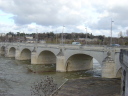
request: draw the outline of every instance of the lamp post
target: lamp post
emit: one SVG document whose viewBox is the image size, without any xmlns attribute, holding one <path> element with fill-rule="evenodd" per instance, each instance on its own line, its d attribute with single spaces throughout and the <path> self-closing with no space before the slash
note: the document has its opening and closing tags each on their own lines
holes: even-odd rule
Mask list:
<svg viewBox="0 0 128 96">
<path fill-rule="evenodd" d="M 86 46 L 87 44 L 87 28 L 85 28 L 86 30 Z"/>
<path fill-rule="evenodd" d="M 36 29 L 37 37 L 36 43 L 37 42 L 38 44 L 38 29 Z"/>
<path fill-rule="evenodd" d="M 20 42 L 20 31 L 19 33 L 19 44 Z"/>
<path fill-rule="evenodd" d="M 12 35 L 13 40 L 13 42 L 14 44 L 14 31 L 13 34 L 12 33 L 13 37 Z"/>
<path fill-rule="evenodd" d="M 113 21 L 112 20 L 111 18 L 111 36 L 110 45 L 112 45 L 112 22 L 115 22 Z"/>
<path fill-rule="evenodd" d="M 24 31 L 23 30 L 24 38 L 23 36 L 24 40 L 25 44 L 26 43 L 26 39 L 25 41 L 26 36 Z"/>
<path fill-rule="evenodd" d="M 64 27 L 66 26 L 63 26 L 61 38 L 61 43 L 63 46 L 63 37 Z"/>
<path fill-rule="evenodd" d="M 37 49 L 38 41 L 38 29 L 36 29 L 36 47 Z"/>
<path fill-rule="evenodd" d="M 19 47 L 20 45 L 20 41 L 21 37 L 20 36 L 20 31 L 19 34 Z"/>
<path fill-rule="evenodd" d="M 7 34 L 3 33 L 4 39 L 4 45 L 6 41 L 6 35 Z"/>
<path fill-rule="evenodd" d="M 57 29 L 56 31 L 56 45 L 57 43 Z"/>
</svg>

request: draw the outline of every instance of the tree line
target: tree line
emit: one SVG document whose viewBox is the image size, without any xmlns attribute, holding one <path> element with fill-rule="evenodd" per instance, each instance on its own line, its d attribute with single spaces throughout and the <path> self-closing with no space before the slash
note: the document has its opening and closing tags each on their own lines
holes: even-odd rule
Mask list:
<svg viewBox="0 0 128 96">
<path fill-rule="evenodd" d="M 20 40 L 20 42 L 24 41 L 24 42 L 26 41 L 28 36 L 33 38 L 33 40 L 37 40 L 38 42 L 42 40 L 46 41 L 46 43 L 60 43 L 62 41 L 62 37 L 65 44 L 72 44 L 70 43 L 76 41 L 81 43 L 83 44 L 87 44 L 86 43 L 87 40 L 88 44 L 93 44 L 108 45 L 110 44 L 110 41 L 111 37 L 106 37 L 103 35 L 94 36 L 92 33 L 81 33 L 83 32 L 79 33 L 74 32 L 70 33 L 62 33 L 64 34 L 60 33 L 49 32 L 39 33 L 33 33 L 15 32 L 17 33 L 11 32 L 9 32 L 5 34 L 1 34 L 0 39 L 1 42 L 6 42 L 4 41 L 11 42 L 15 42 L 19 40 Z M 113 37 L 112 40 L 113 38 L 113 43 L 117 44 L 115 43 L 117 43 L 121 45 L 124 45 L 128 44 L 128 38 L 127 36 L 123 37 L 122 34 L 120 37 L 116 38 Z M 94 39 L 98 39 L 96 41 L 92 40 Z"/>
</svg>

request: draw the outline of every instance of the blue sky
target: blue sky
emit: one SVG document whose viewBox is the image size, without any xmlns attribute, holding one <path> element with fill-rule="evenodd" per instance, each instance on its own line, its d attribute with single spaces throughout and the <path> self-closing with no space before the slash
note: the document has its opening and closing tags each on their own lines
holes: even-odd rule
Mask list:
<svg viewBox="0 0 128 96">
<path fill-rule="evenodd" d="M 111 19 L 114 21 L 112 24 L 113 31 L 112 29 L 113 35 L 114 37 L 118 37 L 119 32 L 123 32 L 123 35 L 126 36 L 126 30 L 128 30 L 128 18 L 127 20 L 128 14 L 128 10 L 127 6 L 128 6 L 127 0 L 77 0 L 0 0 L 0 33 L 6 33 L 10 31 L 17 32 L 17 31 L 29 33 L 34 33 L 37 31 L 36 30 L 41 33 L 46 32 L 52 31 L 56 33 L 61 33 L 63 28 L 63 24 L 65 26 L 64 31 L 64 32 L 68 33 L 75 32 L 79 33 L 81 32 L 86 33 L 86 29 L 84 28 L 87 28 L 87 32 L 96 35 L 101 35 L 110 36 L 111 20 Z"/>
<path fill-rule="evenodd" d="M 14 22 L 14 20 L 10 17 L 13 17 L 13 14 L 9 14 L 4 12 L 1 10 L 0 11 L 0 22 L 6 24 L 13 24 Z"/>
</svg>

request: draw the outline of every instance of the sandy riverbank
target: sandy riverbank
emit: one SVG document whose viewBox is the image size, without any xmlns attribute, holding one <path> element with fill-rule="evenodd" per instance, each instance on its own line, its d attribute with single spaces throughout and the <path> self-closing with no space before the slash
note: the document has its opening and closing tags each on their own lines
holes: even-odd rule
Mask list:
<svg viewBox="0 0 128 96">
<path fill-rule="evenodd" d="M 90 78 L 86 77 L 88 78 L 84 78 L 76 79 L 68 80 L 57 92 L 57 94 L 52 95 L 54 96 L 120 96 L 121 80 L 119 79 L 110 79 L 102 78 L 88 77 Z"/>
</svg>

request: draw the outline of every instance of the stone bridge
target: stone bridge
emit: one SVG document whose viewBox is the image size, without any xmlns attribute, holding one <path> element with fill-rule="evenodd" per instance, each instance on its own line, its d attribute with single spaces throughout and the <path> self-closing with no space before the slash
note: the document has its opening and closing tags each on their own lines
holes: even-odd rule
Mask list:
<svg viewBox="0 0 128 96">
<path fill-rule="evenodd" d="M 93 68 L 93 58 L 94 58 L 100 63 L 102 70 L 102 77 L 109 78 L 117 78 L 121 76 L 121 68 L 119 60 L 120 48 L 115 47 L 99 46 L 89 46 L 68 45 L 52 44 L 48 44 L 26 43 L 0 43 L 0 53 L 6 57 L 15 57 L 16 60 L 31 60 L 31 64 L 56 64 L 56 71 L 63 72 L 69 71 L 88 70 Z"/>
</svg>

